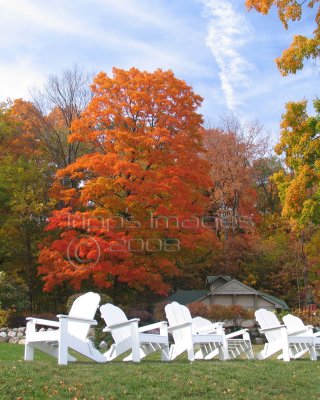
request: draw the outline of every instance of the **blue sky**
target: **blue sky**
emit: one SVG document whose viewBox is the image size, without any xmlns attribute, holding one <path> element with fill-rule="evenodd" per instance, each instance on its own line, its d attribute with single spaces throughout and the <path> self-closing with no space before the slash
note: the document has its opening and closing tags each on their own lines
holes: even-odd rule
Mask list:
<svg viewBox="0 0 320 400">
<path fill-rule="evenodd" d="M 289 44 L 294 33 L 310 34 L 314 28 L 312 13 L 306 15 L 301 23 L 291 25 L 289 31 L 285 31 L 274 12 L 267 17 L 244 9 L 244 0 L 44 0 L 0 0 L 0 101 L 8 98 L 29 98 L 29 87 L 42 84 L 50 73 L 59 73 L 61 69 L 76 64 L 91 72 L 105 71 L 110 74 L 112 66 L 128 69 L 132 66 L 151 71 L 157 68 L 172 69 L 178 78 L 186 80 L 204 99 L 201 110 L 206 120 L 214 124 L 225 114 L 232 112 L 247 120 L 260 120 L 275 141 L 279 135 L 279 123 L 285 102 L 305 98 L 312 100 L 317 94 L 318 74 L 311 62 L 302 71 L 293 76 L 282 78 L 273 61 Z"/>
</svg>

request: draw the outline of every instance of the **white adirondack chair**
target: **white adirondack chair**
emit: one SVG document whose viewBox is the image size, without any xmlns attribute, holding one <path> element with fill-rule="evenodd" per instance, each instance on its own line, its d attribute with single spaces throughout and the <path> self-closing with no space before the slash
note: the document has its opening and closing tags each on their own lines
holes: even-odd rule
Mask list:
<svg viewBox="0 0 320 400">
<path fill-rule="evenodd" d="M 250 336 L 247 329 L 243 329 L 226 335 L 223 328 L 222 330 L 224 336 L 224 341 L 227 345 L 227 350 L 229 354 L 229 358 L 232 359 L 236 358 L 242 354 L 245 353 L 248 359 L 254 359 L 254 356 Z M 194 317 L 193 320 L 193 328 L 196 333 L 217 333 L 224 324 L 223 322 L 212 323 L 207 319 L 200 317 Z M 219 355 L 219 350 L 210 343 L 206 345 L 204 350 L 199 350 L 195 355 L 195 359 L 211 359 Z M 206 355 L 204 354 L 206 351 Z"/>
<path fill-rule="evenodd" d="M 311 325 L 305 325 L 302 320 L 298 317 L 291 314 L 289 314 L 283 317 L 283 321 L 287 328 L 289 335 L 304 336 L 311 336 L 314 340 L 314 346 L 318 357 L 320 354 L 320 332 L 314 333 L 313 330 L 314 327 Z M 303 343 L 300 344 L 297 344 L 296 348 L 292 350 L 292 358 L 298 358 L 310 350 L 307 345 Z"/>
<path fill-rule="evenodd" d="M 260 332 L 264 333 L 268 342 L 265 345 L 263 350 L 256 355 L 257 359 L 265 359 L 278 352 L 282 352 L 278 358 L 286 361 L 290 361 L 290 358 L 300 358 L 306 351 L 300 352 L 301 344 L 307 347 L 310 354 L 310 360 L 317 360 L 317 355 L 315 349 L 313 337 L 304 335 L 300 336 L 294 332 L 290 332 L 285 325 L 281 325 L 275 314 L 270 311 L 264 309 L 260 309 L 255 312 L 255 317 L 261 327 Z"/>
<path fill-rule="evenodd" d="M 138 328 L 139 318 L 128 320 L 125 314 L 120 308 L 108 303 L 100 307 L 101 314 L 107 325 L 103 331 L 111 333 L 114 342 L 104 355 L 108 361 L 110 361 L 131 350 L 131 354 L 124 358 L 123 361 L 129 361 L 138 362 L 143 358 L 151 353 L 160 350 L 163 361 L 169 361 L 169 346 L 167 326 L 167 322 L 160 322 Z M 159 330 L 159 334 L 151 333 L 147 333 L 154 330 Z"/>
<path fill-rule="evenodd" d="M 200 345 L 200 353 L 198 353 L 197 358 L 206 358 L 207 355 L 214 350 L 217 349 L 221 360 L 225 360 L 229 359 L 226 340 L 223 331 L 222 325 L 217 326 L 217 329 L 215 333 L 199 333 L 194 330 L 192 317 L 188 308 L 176 302 L 172 302 L 165 307 L 166 316 L 169 323 L 168 331 L 172 334 L 174 341 L 170 348 L 170 360 L 174 359 L 181 354 L 186 351 L 188 355 L 188 360 L 193 361 L 196 359 L 195 354 L 195 346 Z"/>
<path fill-rule="evenodd" d="M 100 297 L 97 293 L 88 292 L 75 300 L 68 315 L 57 315 L 59 321 L 53 321 L 36 318 L 27 318 L 26 338 L 24 359 L 27 361 L 32 361 L 34 357 L 34 350 L 38 349 L 57 358 L 59 365 L 65 365 L 70 361 L 76 361 L 76 358 L 72 356 L 68 353 L 68 349 L 72 349 L 81 354 L 97 362 L 107 362 L 106 358 L 95 348 L 92 343 L 87 337 L 91 325 L 96 325 L 96 321 L 93 319 L 100 302 Z M 57 329 L 41 332 L 36 330 L 37 325 L 45 326 Z"/>
</svg>

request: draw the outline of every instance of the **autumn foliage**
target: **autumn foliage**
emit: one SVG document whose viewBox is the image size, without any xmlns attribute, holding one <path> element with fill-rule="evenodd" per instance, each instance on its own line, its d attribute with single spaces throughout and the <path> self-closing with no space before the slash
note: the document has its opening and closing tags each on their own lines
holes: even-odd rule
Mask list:
<svg viewBox="0 0 320 400">
<path fill-rule="evenodd" d="M 178 80 L 171 71 L 142 72 L 134 68 L 128 71 L 114 68 L 112 78 L 104 73 L 98 74 L 92 86 L 93 98 L 79 119 L 74 121 L 69 142 L 76 141 L 91 146 L 96 151 L 84 155 L 57 173 L 57 179 L 51 193 L 68 207 L 54 212 L 46 229 L 59 235 L 43 248 L 40 255 L 40 273 L 44 275 L 45 289 L 50 290 L 56 285 L 66 281 L 76 288 L 80 288 L 82 282 L 91 279 L 95 285 L 102 287 L 114 287 L 118 284 L 124 283 L 139 290 L 145 288 L 158 293 L 165 293 L 169 287 L 170 278 L 179 273 L 177 261 L 183 259 L 184 251 L 190 249 L 195 252 L 205 244 L 214 244 L 214 234 L 206 227 L 198 224 L 208 205 L 207 192 L 210 186 L 207 162 L 202 157 L 202 116 L 196 112 L 202 100 L 184 81 Z M 77 184 L 71 188 L 64 183 L 69 180 Z"/>
<path fill-rule="evenodd" d="M 254 314 L 252 310 L 246 309 L 239 305 L 222 306 L 218 304 L 208 305 L 201 302 L 194 302 L 187 305 L 192 316 L 195 317 L 200 316 L 204 318 L 208 319 L 213 322 L 222 322 L 229 323 L 233 326 L 237 328 L 241 328 L 243 321 L 254 319 Z"/>
<path fill-rule="evenodd" d="M 274 7 L 277 9 L 279 18 L 286 30 L 288 29 L 290 21 L 300 21 L 307 11 L 306 8 L 314 11 L 315 28 L 312 37 L 308 37 L 304 35 L 294 35 L 291 45 L 283 51 L 282 56 L 277 58 L 276 61 L 278 68 L 284 76 L 291 73 L 295 73 L 303 68 L 305 60 L 310 59 L 316 60 L 319 56 L 320 52 L 320 10 L 318 5 L 319 0 L 308 0 L 303 1 L 293 0 L 246 0 L 246 5 L 249 10 L 254 9 L 263 14 L 268 14 L 271 8 Z"/>
</svg>

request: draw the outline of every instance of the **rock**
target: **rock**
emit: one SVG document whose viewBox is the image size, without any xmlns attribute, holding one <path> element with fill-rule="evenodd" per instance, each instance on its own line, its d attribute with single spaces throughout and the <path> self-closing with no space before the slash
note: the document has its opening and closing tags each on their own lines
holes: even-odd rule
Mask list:
<svg viewBox="0 0 320 400">
<path fill-rule="evenodd" d="M 10 338 L 9 341 L 9 343 L 16 344 L 19 342 L 19 339 L 15 337 L 14 338 Z"/>
<path fill-rule="evenodd" d="M 264 339 L 262 338 L 257 337 L 257 338 L 254 339 L 254 343 L 256 344 L 260 344 L 260 345 L 265 343 Z"/>
<path fill-rule="evenodd" d="M 18 330 L 17 335 L 17 337 L 21 339 L 22 338 L 25 336 L 23 332 L 19 332 Z"/>
<path fill-rule="evenodd" d="M 14 332 L 18 332 L 18 328 L 14 328 L 12 329 Z"/>
<path fill-rule="evenodd" d="M 40 328 L 39 332 L 45 332 L 46 331 L 45 328 Z"/>
<path fill-rule="evenodd" d="M 25 339 L 20 339 L 22 340 L 19 340 L 18 344 L 23 345 L 25 345 Z"/>
<path fill-rule="evenodd" d="M 25 333 L 26 329 L 25 327 L 20 327 L 19 329 L 18 327 L 18 332 L 20 332 Z"/>
<path fill-rule="evenodd" d="M 105 341 L 101 341 L 101 343 L 99 345 L 99 349 L 104 349 L 108 347 L 107 343 Z"/>
<path fill-rule="evenodd" d="M 90 328 L 88 334 L 88 336 L 95 338 L 95 332 L 94 328 Z"/>
<path fill-rule="evenodd" d="M 2 331 L 1 333 L 0 331 L 0 337 L 7 337 L 7 336 L 6 332 Z"/>
<path fill-rule="evenodd" d="M 14 338 L 16 336 L 16 332 L 12 330 L 11 329 L 8 333 L 8 335 L 10 338 Z"/>
<path fill-rule="evenodd" d="M 7 342 L 9 341 L 9 337 L 5 336 L 7 337 L 0 336 L 0 343 Z"/>
</svg>

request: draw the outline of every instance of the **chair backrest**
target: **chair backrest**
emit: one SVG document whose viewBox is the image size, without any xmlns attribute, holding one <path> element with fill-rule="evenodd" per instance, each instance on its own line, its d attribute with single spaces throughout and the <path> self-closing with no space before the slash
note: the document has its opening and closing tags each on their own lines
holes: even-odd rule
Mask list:
<svg viewBox="0 0 320 400">
<path fill-rule="evenodd" d="M 181 324 L 187 322 L 192 322 L 192 318 L 190 312 L 188 308 L 176 302 L 173 302 L 165 306 L 165 310 L 166 316 L 170 326 Z M 183 342 L 186 338 L 190 331 L 188 326 L 185 328 L 177 329 L 173 331 L 173 336 L 175 343 Z"/>
<path fill-rule="evenodd" d="M 193 324 L 193 329 L 194 333 L 196 333 L 200 327 L 201 328 L 211 326 L 212 326 L 212 324 L 210 320 L 198 316 L 198 317 L 193 318 L 192 322 Z"/>
<path fill-rule="evenodd" d="M 280 322 L 277 317 L 274 313 L 265 309 L 260 309 L 255 312 L 255 317 L 261 328 L 261 329 L 265 329 L 267 328 L 281 326 Z M 266 332 L 265 335 L 269 343 L 275 342 L 280 340 L 280 334 L 278 330 L 274 331 Z"/>
<path fill-rule="evenodd" d="M 307 328 L 299 317 L 297 317 L 291 314 L 289 314 L 285 316 L 284 315 L 283 320 L 284 324 L 286 325 L 288 330 L 288 334 L 293 334 L 291 333 L 299 332 L 298 336 L 299 335 L 312 335 L 312 330 Z"/>
<path fill-rule="evenodd" d="M 97 293 L 89 292 L 80 296 L 74 301 L 68 316 L 88 319 L 94 319 L 95 314 L 98 308 L 100 301 L 100 297 Z M 90 323 L 70 322 L 68 325 L 68 333 L 82 340 L 86 339 L 91 325 Z"/>
<path fill-rule="evenodd" d="M 111 326 L 115 324 L 128 321 L 128 319 L 124 312 L 118 307 L 112 304 L 108 303 L 101 306 L 100 310 L 102 317 L 105 321 L 107 327 Z M 131 336 L 131 330 L 130 326 L 124 326 L 117 328 L 112 328 L 111 332 L 113 339 L 115 343 L 119 343 Z"/>
</svg>

